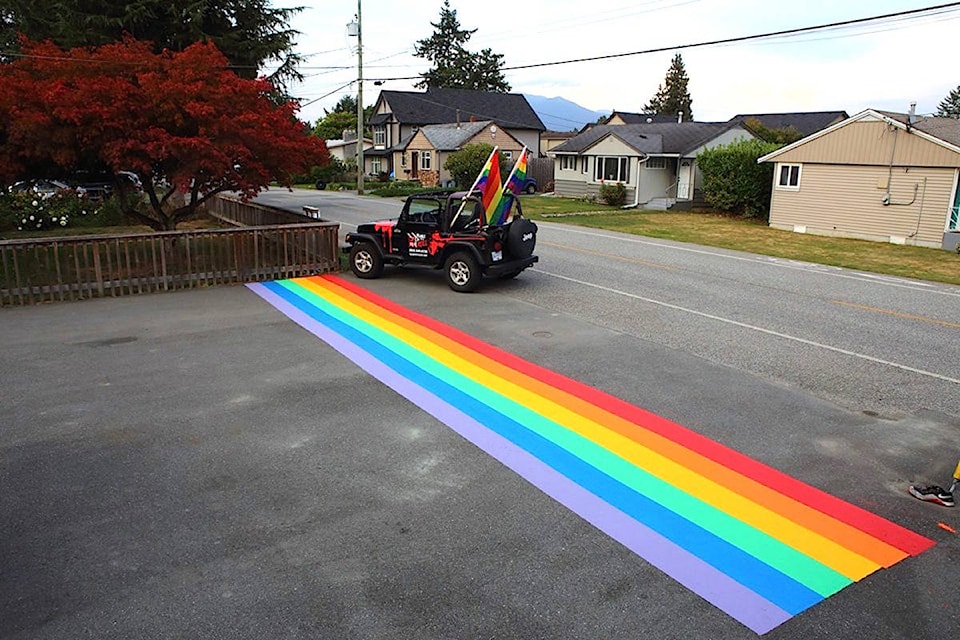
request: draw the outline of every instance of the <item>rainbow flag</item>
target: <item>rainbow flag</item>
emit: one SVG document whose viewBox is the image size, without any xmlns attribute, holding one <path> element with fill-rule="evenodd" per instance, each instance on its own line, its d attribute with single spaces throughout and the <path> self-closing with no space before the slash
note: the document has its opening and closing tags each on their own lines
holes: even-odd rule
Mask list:
<svg viewBox="0 0 960 640">
<path fill-rule="evenodd" d="M 602 531 L 755 632 L 763 634 L 867 575 L 931 548 L 933 541 L 786 475 L 669 420 L 508 353 L 427 316 L 421 315 L 333 275 L 248 285 L 252 291 L 367 371 Z"/>
<path fill-rule="evenodd" d="M 528 149 L 524 146 L 504 185 L 504 192 L 510 191 L 515 195 L 519 195 L 522 191 L 526 176 L 527 160 Z M 513 217 L 513 213 L 512 209 L 513 199 L 505 195 L 501 199 L 496 209 L 488 219 L 490 225 L 498 226 L 506 224 L 512 221 Z"/>
<path fill-rule="evenodd" d="M 524 147 L 514 167 L 505 184 L 504 189 L 510 191 L 516 195 L 521 195 L 523 187 L 526 180 L 528 152 L 527 148 Z"/>
<path fill-rule="evenodd" d="M 496 148 L 494 148 L 475 183 L 475 188 L 480 190 L 485 214 L 485 219 L 481 222 L 481 226 L 485 226 L 497 216 L 498 210 L 502 205 L 503 197 L 503 191 L 499 166 L 499 156 Z"/>
</svg>

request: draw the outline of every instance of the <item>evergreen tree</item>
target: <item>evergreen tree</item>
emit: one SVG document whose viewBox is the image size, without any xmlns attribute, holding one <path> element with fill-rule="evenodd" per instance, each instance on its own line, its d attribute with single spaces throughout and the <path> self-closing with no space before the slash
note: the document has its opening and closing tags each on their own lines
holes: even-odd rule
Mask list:
<svg viewBox="0 0 960 640">
<path fill-rule="evenodd" d="M 430 23 L 434 30 L 431 37 L 415 42 L 415 55 L 431 62 L 433 66 L 426 72 L 421 74 L 423 80 L 415 85 L 421 88 L 458 88 L 482 91 L 509 92 L 511 88 L 502 74 L 503 55 L 494 53 L 488 47 L 477 53 L 470 52 L 465 46 L 477 29 L 462 29 L 455 10 L 450 8 L 449 0 L 444 0 L 438 23 Z"/>
<path fill-rule="evenodd" d="M 657 92 L 643 108 L 644 112 L 650 114 L 662 114 L 677 116 L 682 113 L 685 121 L 693 120 L 692 105 L 692 99 L 689 93 L 688 85 L 689 81 L 682 58 L 681 54 L 677 53 L 673 58 L 666 74 L 664 83 L 658 86 Z"/>
<path fill-rule="evenodd" d="M 950 91 L 948 95 L 940 102 L 938 107 L 937 116 L 955 118 L 960 119 L 960 85 L 955 89 Z"/>
<path fill-rule="evenodd" d="M 57 0 L 0 0 L 0 43 L 7 47 L 20 33 L 35 41 L 51 40 L 61 48 L 92 47 L 120 41 L 126 33 L 137 39 L 152 42 L 157 53 L 163 50 L 182 51 L 195 42 L 213 42 L 229 61 L 238 76 L 253 79 L 259 76 L 261 65 L 267 62 L 279 63 L 279 67 L 269 78 L 279 85 L 302 78 L 296 68 L 301 59 L 292 51 L 298 32 L 289 27 L 289 21 L 300 8 L 272 8 L 268 0 L 138 0 L 134 2 L 122 2 L 118 0 L 88 0 L 84 2 L 61 2 Z"/>
</svg>

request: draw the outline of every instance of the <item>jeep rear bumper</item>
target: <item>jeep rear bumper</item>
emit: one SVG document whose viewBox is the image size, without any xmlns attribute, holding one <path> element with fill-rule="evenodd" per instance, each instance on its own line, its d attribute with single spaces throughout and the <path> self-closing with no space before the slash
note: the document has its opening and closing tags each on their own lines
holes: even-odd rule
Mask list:
<svg viewBox="0 0 960 640">
<path fill-rule="evenodd" d="M 495 277 L 519 272 L 531 266 L 539 260 L 537 255 L 532 255 L 526 258 L 487 265 L 484 269 L 484 274 Z"/>
</svg>

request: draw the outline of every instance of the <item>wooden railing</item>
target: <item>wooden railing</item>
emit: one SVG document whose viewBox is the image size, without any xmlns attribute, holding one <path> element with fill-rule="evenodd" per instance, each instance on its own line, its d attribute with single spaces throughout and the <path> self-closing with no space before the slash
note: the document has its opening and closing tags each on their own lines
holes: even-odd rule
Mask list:
<svg viewBox="0 0 960 640">
<path fill-rule="evenodd" d="M 234 229 L 162 232 L 114 236 L 84 236 L 0 241 L 0 305 L 16 305 L 172 290 L 296 277 L 338 270 L 338 223 L 314 222 L 294 225 L 272 225 Z"/>
<path fill-rule="evenodd" d="M 316 221 L 317 216 L 310 216 L 252 202 L 244 202 L 238 197 L 220 194 L 205 203 L 204 208 L 211 216 L 233 225 L 245 227 L 258 227 L 268 225 L 299 224 Z"/>
</svg>

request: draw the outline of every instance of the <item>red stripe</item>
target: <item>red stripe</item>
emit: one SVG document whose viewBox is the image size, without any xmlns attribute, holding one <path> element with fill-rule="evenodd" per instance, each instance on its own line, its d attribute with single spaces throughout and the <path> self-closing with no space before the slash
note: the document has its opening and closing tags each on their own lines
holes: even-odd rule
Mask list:
<svg viewBox="0 0 960 640">
<path fill-rule="evenodd" d="M 916 555 L 932 547 L 935 542 L 892 522 L 807 484 L 678 424 L 601 391 L 529 362 L 434 319 L 411 310 L 337 276 L 321 276 L 325 279 L 396 314 L 452 339 L 509 367 L 592 403 L 639 426 L 668 438 L 688 448 L 764 485 L 865 532 L 911 555 Z"/>
</svg>

